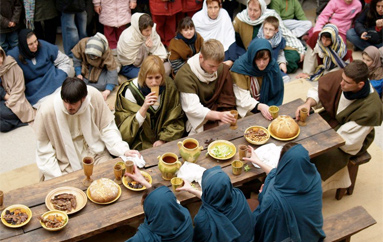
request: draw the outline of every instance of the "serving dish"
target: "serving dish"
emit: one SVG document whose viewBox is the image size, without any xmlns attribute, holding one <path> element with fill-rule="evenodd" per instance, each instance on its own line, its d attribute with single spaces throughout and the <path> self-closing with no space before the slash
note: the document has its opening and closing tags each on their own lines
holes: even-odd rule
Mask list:
<svg viewBox="0 0 383 242">
<path fill-rule="evenodd" d="M 72 194 L 77 197 L 76 198 L 77 205 L 75 209 L 73 209 L 69 212 L 65 211 L 64 212 L 68 214 L 72 214 L 77 212 L 84 208 L 87 203 L 87 197 L 85 193 L 80 189 L 75 187 L 59 187 L 49 192 L 46 197 L 45 200 L 46 207 L 51 211 L 54 210 L 59 210 L 54 207 L 54 206 L 51 201 L 56 195 L 64 193 Z"/>
<path fill-rule="evenodd" d="M 271 128 L 271 122 L 268 127 L 268 130 L 270 134 L 270 136 L 277 140 L 284 141 L 289 141 L 294 139 L 298 137 L 300 133 L 300 127 L 298 130 L 297 134 L 295 136 L 288 138 L 280 138 L 274 134 L 272 132 L 270 126 Z"/>
<path fill-rule="evenodd" d="M 220 160 L 226 160 L 232 158 L 236 153 L 236 148 L 234 144 L 229 141 L 223 140 L 217 140 L 209 144 L 208 149 L 208 154 L 215 159 Z"/>
<path fill-rule="evenodd" d="M 94 203 L 102 205 L 105 205 L 110 204 L 118 200 L 121 195 L 121 188 L 120 186 L 116 184 L 116 185 L 118 188 L 118 194 L 116 198 L 111 201 L 103 203 L 101 202 L 97 202 L 92 199 L 90 195 L 90 193 L 89 186 L 86 192 L 88 199 Z"/>
<path fill-rule="evenodd" d="M 128 185 L 128 181 L 127 177 L 124 176 L 122 179 L 123 185 L 128 189 L 134 191 L 141 191 L 146 189 L 146 187 L 144 186 L 141 188 L 133 188 Z M 152 183 L 152 178 L 150 174 L 144 171 L 140 171 L 141 173 L 146 179 L 151 185 Z"/>
<path fill-rule="evenodd" d="M 18 228 L 28 224 L 32 217 L 32 211 L 27 206 L 20 204 L 14 204 L 16 205 L 12 205 L 4 209 L 1 214 L 1 220 L 4 225 L 11 228 Z M 28 218 L 23 222 L 19 224 L 12 224 L 7 222 L 4 218 L 5 214 L 6 216 L 6 211 L 12 212 L 16 212 L 14 211 L 18 209 L 22 212 L 27 214 L 28 216 Z"/>
<path fill-rule="evenodd" d="M 247 141 L 252 144 L 259 145 L 265 144 L 269 139 L 270 137 L 270 132 L 265 128 L 261 126 L 252 126 L 248 128 L 247 128 L 244 133 L 244 136 Z M 266 136 L 262 136 L 260 141 L 255 140 L 251 139 L 250 134 L 253 130 L 253 132 L 259 132 L 257 131 L 262 130 L 265 134 L 266 132 Z"/>
<path fill-rule="evenodd" d="M 69 218 L 66 212 L 64 211 L 57 210 L 53 210 L 47 212 L 42 215 L 41 214 L 41 218 L 47 219 L 50 216 L 57 216 L 61 217 L 64 221 L 63 225 L 59 227 L 55 228 L 51 228 L 46 226 L 44 222 L 40 219 L 40 223 L 43 228 L 49 231 L 57 231 L 62 229 L 68 224 L 69 220 Z"/>
</svg>

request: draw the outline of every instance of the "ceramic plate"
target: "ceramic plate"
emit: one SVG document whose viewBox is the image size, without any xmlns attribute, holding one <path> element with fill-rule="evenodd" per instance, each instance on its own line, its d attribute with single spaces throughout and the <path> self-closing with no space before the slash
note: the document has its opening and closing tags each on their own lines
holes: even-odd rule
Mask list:
<svg viewBox="0 0 383 242">
<path fill-rule="evenodd" d="M 268 130 L 271 136 L 275 139 L 282 141 L 289 141 L 294 139 L 298 137 L 300 133 L 300 129 L 299 127 L 298 133 L 294 136 L 290 138 L 280 138 L 273 134 L 271 131 L 270 126 L 271 128 L 271 122 L 268 127 Z"/>
<path fill-rule="evenodd" d="M 40 223 L 43 228 L 49 231 L 57 231 L 62 229 L 68 224 L 69 220 L 67 213 L 65 211 L 53 210 L 45 213 L 40 217 L 45 218 L 46 218 L 51 215 L 56 215 L 60 216 L 64 219 L 64 223 L 61 227 L 55 228 L 50 228 L 45 225 L 45 223 L 43 223 L 40 219 Z"/>
<path fill-rule="evenodd" d="M 1 220 L 4 225 L 11 228 L 17 228 L 21 227 L 25 225 L 31 220 L 32 216 L 32 212 L 27 206 L 20 204 L 16 204 L 8 207 L 3 210 L 1 216 Z M 20 224 L 14 225 L 8 223 L 4 218 L 6 212 L 8 209 L 11 213 L 12 212 L 17 209 L 21 209 L 21 211 L 26 213 L 28 216 L 27 220 L 24 222 Z"/>
<path fill-rule="evenodd" d="M 121 195 L 121 187 L 117 184 L 116 184 L 118 188 L 118 193 L 117 197 L 113 200 L 112 201 L 103 203 L 94 201 L 91 197 L 90 194 L 89 188 L 88 188 L 86 193 L 88 198 L 90 198 L 88 199 L 94 203 L 104 205 L 110 204 L 118 200 Z"/>
<path fill-rule="evenodd" d="M 53 199 L 55 195 L 66 193 L 72 194 L 77 197 L 76 198 L 77 205 L 75 209 L 73 209 L 69 212 L 63 211 L 68 214 L 72 214 L 77 212 L 84 208 L 87 202 L 87 197 L 85 193 L 80 189 L 75 187 L 59 187 L 49 192 L 45 199 L 45 203 L 47 207 L 50 211 L 55 210 L 59 210 L 53 207 L 55 206 L 51 203 L 51 199 Z"/>
<path fill-rule="evenodd" d="M 270 132 L 265 128 L 261 126 L 252 126 L 248 128 L 247 128 L 244 133 L 244 136 L 247 141 L 252 144 L 259 145 L 265 144 L 269 139 L 270 137 Z M 261 129 L 267 134 L 267 138 L 259 142 L 256 141 L 251 139 L 250 138 L 246 136 L 246 133 L 251 129 Z"/>
<path fill-rule="evenodd" d="M 222 160 L 226 160 L 232 158 L 236 153 L 236 148 L 234 144 L 228 141 L 224 140 L 218 140 L 209 144 L 208 149 L 208 151 L 209 155 L 215 159 Z M 215 148 L 216 149 L 227 149 L 230 151 L 223 155 L 219 155 L 217 157 L 214 153 Z"/>
<path fill-rule="evenodd" d="M 128 185 L 127 177 L 124 176 L 122 179 L 123 185 L 130 190 L 135 191 L 141 191 L 146 189 L 146 187 L 144 186 L 141 188 L 133 188 Z M 152 177 L 148 173 L 144 171 L 140 171 L 143 176 L 149 179 L 149 183 L 152 184 Z"/>
</svg>

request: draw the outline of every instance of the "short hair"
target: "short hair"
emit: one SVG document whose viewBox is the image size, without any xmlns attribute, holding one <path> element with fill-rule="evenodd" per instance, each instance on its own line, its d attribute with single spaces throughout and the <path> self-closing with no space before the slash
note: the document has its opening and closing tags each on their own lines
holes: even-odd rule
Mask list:
<svg viewBox="0 0 383 242">
<path fill-rule="evenodd" d="M 254 60 L 257 60 L 263 58 L 267 56 L 267 57 L 271 58 L 271 54 L 269 50 L 267 49 L 263 49 L 257 52 L 255 57 Z"/>
<path fill-rule="evenodd" d="M 354 61 L 347 65 L 344 69 L 344 74 L 348 77 L 352 79 L 355 83 L 364 82 L 366 82 L 368 79 L 369 71 L 367 65 L 361 60 L 354 60 Z"/>
<path fill-rule="evenodd" d="M 61 92 L 61 97 L 64 102 L 73 104 L 79 101 L 87 96 L 88 92 L 86 83 L 82 80 L 76 77 L 67 77 L 63 83 L 62 85 Z"/>
<path fill-rule="evenodd" d="M 267 23 L 271 24 L 275 29 L 278 29 L 279 27 L 279 21 L 276 17 L 272 16 L 267 17 L 264 21 L 263 25 L 265 25 Z"/>
<path fill-rule="evenodd" d="M 220 63 L 224 61 L 225 55 L 224 47 L 223 46 L 221 42 L 215 39 L 209 39 L 202 44 L 200 52 L 205 60 L 212 60 Z"/>
<path fill-rule="evenodd" d="M 282 147 L 280 155 L 280 160 L 281 160 L 283 156 L 289 149 L 298 144 L 299 143 L 292 142 L 290 142 L 286 144 Z"/>
<path fill-rule="evenodd" d="M 184 17 L 178 24 L 177 33 L 181 33 L 182 30 L 187 29 L 195 28 L 194 21 L 193 23 L 192 19 L 188 16 Z"/>
<path fill-rule="evenodd" d="M 207 6 L 212 3 L 215 2 L 217 2 L 219 7 L 221 8 L 222 7 L 222 3 L 221 0 L 206 0 L 206 6 Z"/>
<path fill-rule="evenodd" d="M 146 189 L 143 194 L 142 197 L 141 201 L 141 205 L 143 205 L 145 200 L 150 193 L 152 192 L 156 189 L 162 186 L 164 186 L 164 185 L 160 183 L 156 183 L 152 185 L 152 187 Z"/>
<path fill-rule="evenodd" d="M 155 26 L 154 25 L 154 23 L 152 19 L 149 14 L 145 14 L 147 13 L 144 14 L 139 17 L 139 19 L 138 23 L 140 32 L 141 32 L 150 26 L 151 27 Z"/>
<path fill-rule="evenodd" d="M 330 33 L 328 32 L 323 32 L 323 34 L 322 32 L 320 36 L 321 38 L 324 37 L 328 39 L 332 39 L 332 37 Z"/>
<path fill-rule="evenodd" d="M 162 77 L 162 81 L 160 85 L 164 85 L 165 81 L 165 70 L 163 62 L 158 56 L 154 55 L 150 55 L 144 60 L 140 68 L 138 75 L 138 82 L 141 87 L 145 87 L 147 86 L 145 81 L 147 76 L 147 75 L 160 73 Z"/>
</svg>

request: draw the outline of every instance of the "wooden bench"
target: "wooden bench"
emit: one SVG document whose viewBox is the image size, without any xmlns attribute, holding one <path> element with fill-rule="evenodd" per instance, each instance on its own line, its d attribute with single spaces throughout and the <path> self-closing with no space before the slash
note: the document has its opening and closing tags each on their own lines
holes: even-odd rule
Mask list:
<svg viewBox="0 0 383 242">
<path fill-rule="evenodd" d="M 324 242 L 331 242 L 329 241 L 336 242 L 340 241 L 343 242 L 347 242 L 351 241 L 351 236 L 355 234 L 364 229 L 365 229 L 377 223 L 375 220 L 362 206 L 357 206 L 341 213 L 336 214 L 328 217 L 324 219 L 323 229 L 326 235 Z"/>
<path fill-rule="evenodd" d="M 351 157 L 349 162 L 348 165 L 348 169 L 351 182 L 351 186 L 347 188 L 341 188 L 337 189 L 336 194 L 336 196 L 335 196 L 337 200 L 341 200 L 343 196 L 347 193 L 347 194 L 352 196 L 355 185 L 358 172 L 359 165 L 365 164 L 371 160 L 371 155 L 367 152 L 364 153 L 360 155 Z"/>
</svg>

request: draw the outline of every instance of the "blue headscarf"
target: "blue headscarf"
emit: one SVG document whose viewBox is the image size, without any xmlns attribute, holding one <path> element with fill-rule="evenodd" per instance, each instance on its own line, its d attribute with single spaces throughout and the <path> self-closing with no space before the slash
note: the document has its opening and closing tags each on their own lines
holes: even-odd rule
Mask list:
<svg viewBox="0 0 383 242">
<path fill-rule="evenodd" d="M 242 242 L 253 241 L 253 234 L 254 226 L 251 211 L 243 194 L 239 189 L 233 187 L 229 177 L 225 172 L 223 172 L 220 166 L 216 166 L 205 171 L 202 177 L 202 204 L 199 211 L 195 217 L 194 222 L 195 226 L 194 235 L 194 241 L 204 242 L 205 241 L 213 242 L 234 241 Z"/>
<path fill-rule="evenodd" d="M 145 214 L 145 218 L 144 223 L 140 225 L 135 236 L 126 241 L 129 242 L 159 242 L 163 241 L 170 242 L 192 242 L 193 236 L 193 227 L 190 214 L 187 209 L 178 204 L 172 190 L 171 192 L 167 186 L 161 186 L 150 193 L 146 198 L 143 205 Z"/>
<path fill-rule="evenodd" d="M 259 70 L 255 63 L 255 58 L 258 51 L 263 50 L 269 50 L 271 56 L 272 52 L 272 49 L 270 44 L 267 40 L 263 39 L 254 39 L 249 46 L 247 52 L 238 58 L 234 63 L 230 71 L 241 74 L 254 77 L 263 77 L 260 94 L 260 102 L 269 105 L 281 105 L 283 100 L 284 90 L 284 85 L 280 70 L 276 60 L 271 57 L 268 65 L 263 71 Z"/>
<path fill-rule="evenodd" d="M 277 168 L 272 170 L 267 177 L 262 193 L 259 196 L 259 205 L 253 214 L 255 219 L 255 241 L 321 241 L 325 236 L 322 228 L 323 224 L 322 209 L 322 197 L 321 178 L 314 165 L 310 160 L 308 152 L 302 145 L 298 144 L 289 149 L 282 157 Z"/>
</svg>

